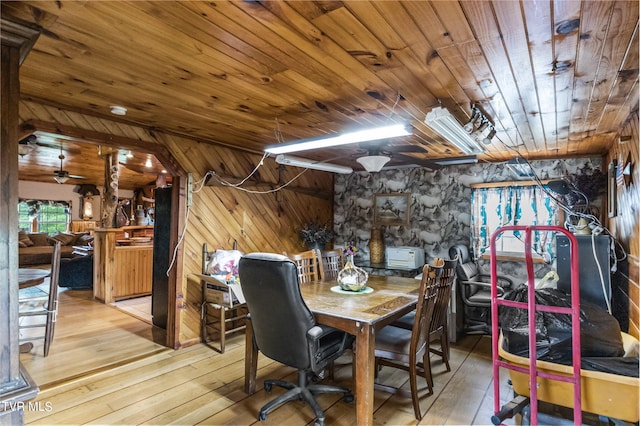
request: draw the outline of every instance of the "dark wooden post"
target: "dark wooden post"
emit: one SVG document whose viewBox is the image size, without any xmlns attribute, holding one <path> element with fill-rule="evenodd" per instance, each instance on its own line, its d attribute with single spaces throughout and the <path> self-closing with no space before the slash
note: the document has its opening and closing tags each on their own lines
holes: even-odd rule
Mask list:
<svg viewBox="0 0 640 426">
<path fill-rule="evenodd" d="M 18 299 L 18 242 L 17 238 L 18 222 L 17 206 L 18 202 L 18 134 L 19 118 L 18 114 L 20 93 L 19 86 L 19 67 L 39 35 L 39 27 L 16 20 L 8 20 L 3 16 L 0 23 L 1 45 L 0 78 L 0 161 L 0 424 L 24 424 L 24 402 L 36 397 L 38 389 L 26 373 L 21 372 L 19 360 Z"/>
</svg>

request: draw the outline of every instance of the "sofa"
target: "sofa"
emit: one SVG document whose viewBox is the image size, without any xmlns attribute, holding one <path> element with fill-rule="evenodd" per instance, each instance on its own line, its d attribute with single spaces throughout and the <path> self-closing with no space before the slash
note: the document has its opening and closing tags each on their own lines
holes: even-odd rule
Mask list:
<svg viewBox="0 0 640 426">
<path fill-rule="evenodd" d="M 59 275 L 59 286 L 72 289 L 93 289 L 93 272 L 94 258 L 93 254 L 88 254 L 90 255 L 61 259 Z"/>
<path fill-rule="evenodd" d="M 35 265 L 51 264 L 52 246 L 56 240 L 61 242 L 61 258 L 69 258 L 73 257 L 74 246 L 85 246 L 93 244 L 93 237 L 87 233 L 67 233 L 59 232 L 51 236 L 46 233 L 28 233 L 24 231 L 20 231 L 18 236 L 19 252 L 19 267 Z"/>
</svg>

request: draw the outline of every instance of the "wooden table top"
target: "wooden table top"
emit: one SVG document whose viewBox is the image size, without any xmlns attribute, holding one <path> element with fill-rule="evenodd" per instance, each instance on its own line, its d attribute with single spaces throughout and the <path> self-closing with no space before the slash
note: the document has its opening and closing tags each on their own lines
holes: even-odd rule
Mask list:
<svg viewBox="0 0 640 426">
<path fill-rule="evenodd" d="M 41 269 L 19 268 L 18 273 L 19 288 L 21 289 L 30 287 L 38 285 L 43 283 L 45 278 L 50 275 L 50 271 Z"/>
<path fill-rule="evenodd" d="M 366 285 L 374 290 L 370 293 L 358 293 L 348 294 L 333 292 L 331 288 L 338 285 L 337 281 L 319 282 L 301 285 L 301 293 L 305 302 L 313 313 L 364 322 L 371 324 L 384 321 L 386 317 L 416 303 L 420 280 L 395 276 L 376 276 L 370 275 Z"/>
</svg>

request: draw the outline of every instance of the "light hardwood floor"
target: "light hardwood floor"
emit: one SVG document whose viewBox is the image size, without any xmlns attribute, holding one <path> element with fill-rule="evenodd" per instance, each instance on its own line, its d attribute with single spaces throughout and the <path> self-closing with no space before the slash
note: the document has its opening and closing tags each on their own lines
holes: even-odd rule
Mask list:
<svg viewBox="0 0 640 426">
<path fill-rule="evenodd" d="M 55 333 L 48 357 L 43 358 L 43 340 L 33 340 L 34 348 L 28 353 L 20 354 L 20 361 L 42 390 L 86 375 L 105 370 L 144 357 L 168 351 L 160 342 L 164 342 L 165 336 L 163 331 L 131 316 L 113 307 L 94 301 L 91 290 L 67 290 L 61 289 Z"/>
<path fill-rule="evenodd" d="M 32 354 L 23 354 L 20 359 L 41 387 L 41 392 L 25 414 L 25 424 L 93 424 L 112 425 L 157 424 L 305 425 L 314 423 L 312 411 L 302 402 L 289 403 L 270 414 L 265 422 L 257 422 L 257 414 L 261 406 L 283 390 L 277 388 L 267 394 L 261 387 L 263 379 L 275 377 L 295 381 L 295 370 L 259 356 L 258 392 L 250 396 L 243 392 L 244 364 L 244 337 L 241 333 L 230 337 L 225 354 L 220 354 L 201 344 L 175 351 L 167 349 L 153 342 L 153 327 L 112 307 L 93 302 L 88 291 L 66 291 L 61 294 L 60 314 L 55 337 L 49 357 L 43 358 L 38 344 Z M 492 411 L 492 389 L 490 339 L 485 336 L 467 336 L 452 347 L 451 373 L 447 373 L 440 361 L 434 361 L 435 395 L 422 397 L 421 406 L 426 413 L 420 424 L 415 420 L 410 399 L 380 391 L 375 392 L 374 423 L 391 425 L 440 424 L 489 424 Z M 336 395 L 322 395 L 319 400 L 326 413 L 326 425 L 353 425 L 355 421 L 354 404 L 344 402 Z M 408 388 L 407 372 L 384 367 L 378 379 L 386 384 Z M 336 363 L 335 381 L 352 389 L 350 357 L 348 353 Z M 504 378 L 502 396 L 510 399 L 511 393 Z M 424 388 L 425 381 L 418 382 Z"/>
</svg>

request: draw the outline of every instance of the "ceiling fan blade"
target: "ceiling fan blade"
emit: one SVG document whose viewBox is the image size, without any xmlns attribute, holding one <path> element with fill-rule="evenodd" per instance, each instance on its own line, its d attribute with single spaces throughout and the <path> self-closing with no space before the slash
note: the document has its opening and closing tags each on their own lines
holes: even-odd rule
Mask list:
<svg viewBox="0 0 640 426">
<path fill-rule="evenodd" d="M 408 164 L 413 164 L 431 169 L 432 170 L 437 170 L 442 168 L 443 166 L 437 163 L 432 160 L 425 160 L 401 154 L 402 153 L 393 153 L 393 157 L 395 157 L 402 160 Z"/>
<path fill-rule="evenodd" d="M 475 155 L 470 155 L 454 157 L 443 158 L 437 159 L 431 159 L 431 161 L 443 166 L 449 165 L 464 164 L 473 164 L 477 163 L 477 155 L 473 154 Z"/>
<path fill-rule="evenodd" d="M 381 151 L 387 151 L 393 153 L 426 153 L 427 150 L 417 145 L 388 145 L 381 148 Z"/>
<path fill-rule="evenodd" d="M 44 142 L 37 138 L 36 138 L 35 145 L 45 148 L 55 150 L 59 152 L 62 149 L 59 143 L 51 142 Z M 62 150 L 70 154 L 74 154 L 78 155 L 82 153 L 81 149 L 77 148 L 70 147 L 68 143 Z M 35 135 L 31 135 L 32 136 L 36 136 Z"/>
</svg>

